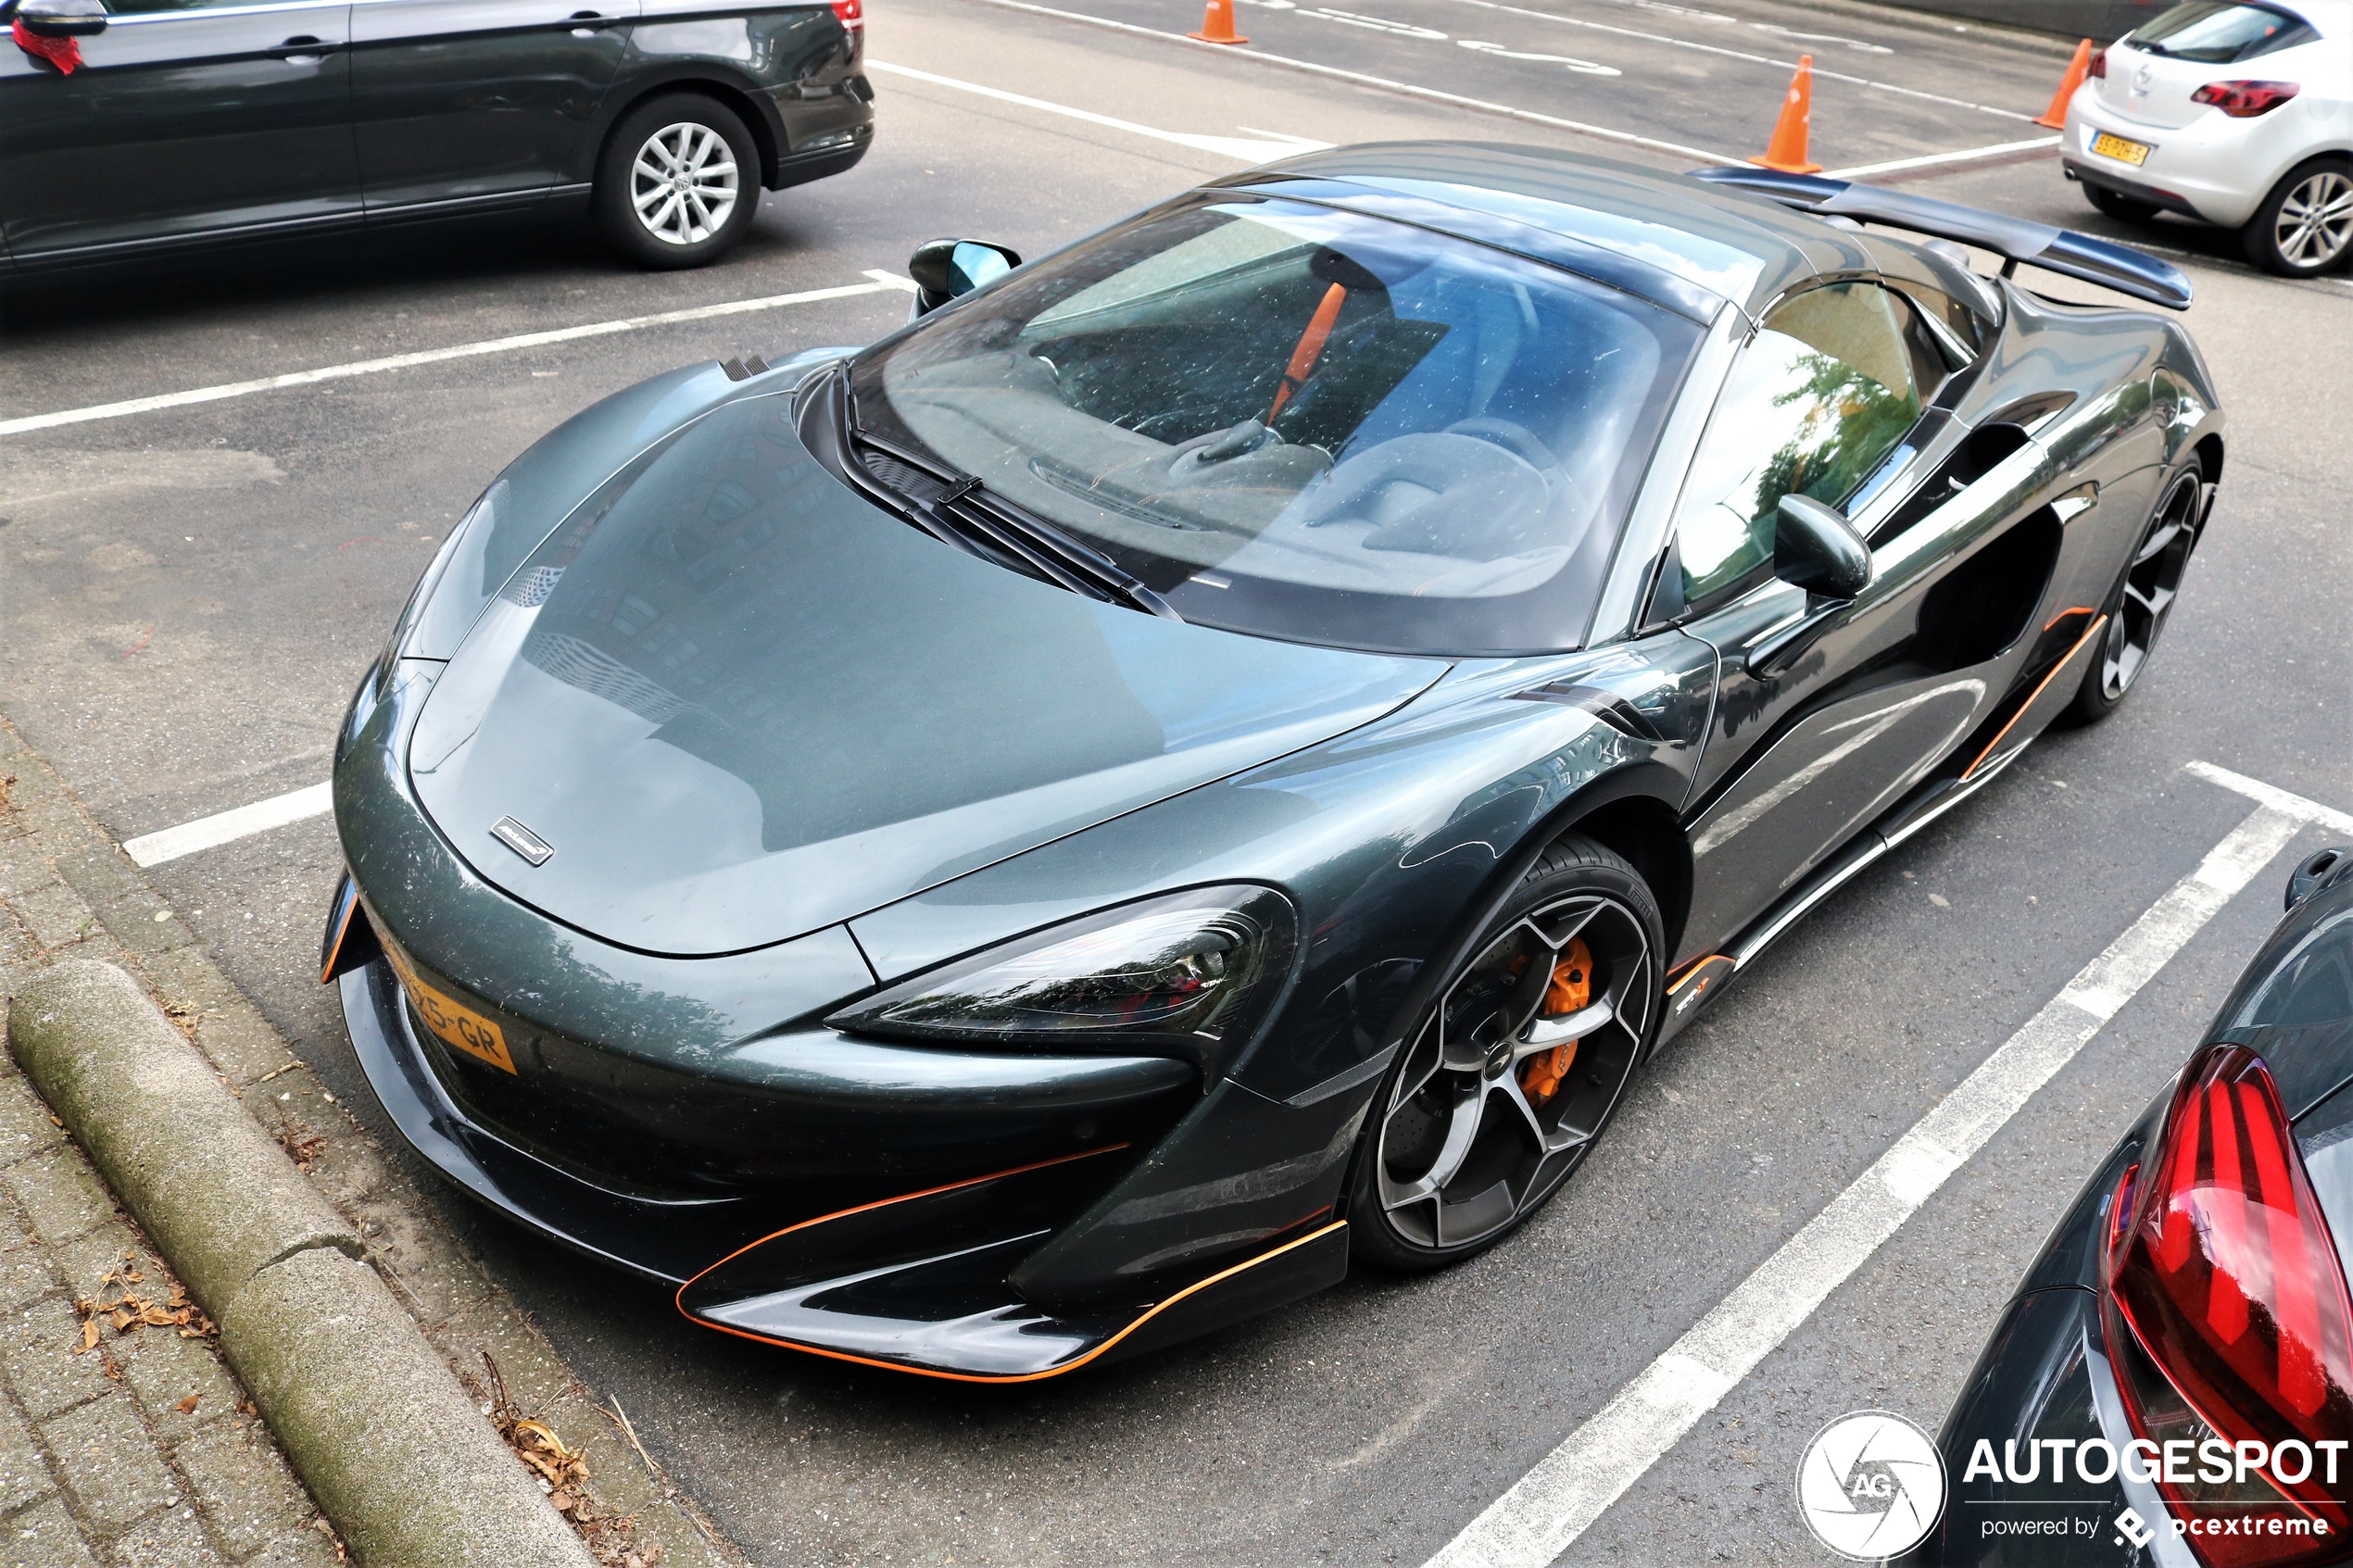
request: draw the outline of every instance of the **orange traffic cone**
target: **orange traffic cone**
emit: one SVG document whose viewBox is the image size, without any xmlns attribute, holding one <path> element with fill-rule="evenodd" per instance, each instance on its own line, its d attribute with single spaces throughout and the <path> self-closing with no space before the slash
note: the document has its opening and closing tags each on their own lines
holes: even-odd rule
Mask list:
<svg viewBox="0 0 2353 1568">
<path fill-rule="evenodd" d="M 1187 36 L 1204 43 L 1226 44 L 1240 44 L 1249 43 L 1249 39 L 1237 33 L 1234 27 L 1233 9 L 1234 0 L 1208 0 L 1202 29 Z"/>
<path fill-rule="evenodd" d="M 1805 174 L 1819 172 L 1823 166 L 1808 160 L 1807 150 L 1810 119 L 1812 56 L 1802 54 L 1765 154 L 1746 161 L 1780 172 Z"/>
<path fill-rule="evenodd" d="M 2056 130 L 2064 130 L 2066 111 L 2072 97 L 2086 78 L 2094 47 L 2092 40 L 2086 39 L 2080 42 L 2059 87 L 2045 114 L 2032 121 L 2036 125 Z"/>
</svg>

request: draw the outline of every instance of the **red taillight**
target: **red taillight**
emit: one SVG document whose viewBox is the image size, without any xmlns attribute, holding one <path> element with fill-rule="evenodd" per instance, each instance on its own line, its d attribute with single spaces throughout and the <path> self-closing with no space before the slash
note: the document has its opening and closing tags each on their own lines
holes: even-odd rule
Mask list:
<svg viewBox="0 0 2353 1568">
<path fill-rule="evenodd" d="M 862 30 L 863 23 L 862 0 L 830 0 L 832 10 L 845 30 L 853 32 Z"/>
<path fill-rule="evenodd" d="M 2246 119 L 2263 115 L 2294 98 L 2301 89 L 2296 82 L 2259 81 L 2234 81 L 2208 83 L 2192 94 L 2193 102 L 2219 107 L 2227 117 Z"/>
<path fill-rule="evenodd" d="M 2095 52 L 2090 58 L 2087 69 L 2087 78 L 2105 80 L 2107 76 L 2107 51 L 2103 48 Z"/>
<path fill-rule="evenodd" d="M 2342 1562 L 2353 1521 L 2353 1302 L 2271 1076 L 2259 1057 L 2243 1047 L 2208 1047 L 2186 1069 L 2158 1144 L 2117 1191 L 2130 1217 L 2111 1223 L 2108 1288 L 2103 1298 L 2107 1337 L 2134 1430 L 2155 1442 L 2286 1445 L 2310 1461 L 2302 1475 L 2240 1466 L 2222 1483 L 2191 1476 L 2157 1485 L 2183 1519 L 2301 1520 L 2298 1530 L 2193 1531 L 2189 1538 L 2204 1562 L 2232 1568 Z"/>
</svg>

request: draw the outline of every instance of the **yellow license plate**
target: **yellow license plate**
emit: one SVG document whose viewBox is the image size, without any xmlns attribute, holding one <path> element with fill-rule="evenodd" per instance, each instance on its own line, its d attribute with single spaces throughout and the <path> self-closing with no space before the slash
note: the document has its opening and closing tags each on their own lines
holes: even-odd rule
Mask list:
<svg viewBox="0 0 2353 1568">
<path fill-rule="evenodd" d="M 2092 152 L 2138 167 L 2143 165 L 2153 149 L 2151 145 L 2126 139 L 2105 132 L 2095 133 L 2092 145 Z"/>
<path fill-rule="evenodd" d="M 386 948 L 412 1007 L 433 1033 L 444 1042 L 510 1074 L 518 1075 L 498 1024 L 422 982 L 408 962 L 386 945 Z"/>
</svg>

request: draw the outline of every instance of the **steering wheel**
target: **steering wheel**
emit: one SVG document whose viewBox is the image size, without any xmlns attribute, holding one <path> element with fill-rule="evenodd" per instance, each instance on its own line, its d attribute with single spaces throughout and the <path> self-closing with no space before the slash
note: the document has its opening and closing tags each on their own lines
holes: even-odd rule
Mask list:
<svg viewBox="0 0 2353 1568">
<path fill-rule="evenodd" d="M 1446 427 L 1446 433 L 1461 435 L 1484 441 L 1508 451 L 1540 470 L 1558 470 L 1561 464 L 1550 448 L 1532 433 L 1517 423 L 1498 418 L 1481 417 L 1461 420 Z"/>
</svg>

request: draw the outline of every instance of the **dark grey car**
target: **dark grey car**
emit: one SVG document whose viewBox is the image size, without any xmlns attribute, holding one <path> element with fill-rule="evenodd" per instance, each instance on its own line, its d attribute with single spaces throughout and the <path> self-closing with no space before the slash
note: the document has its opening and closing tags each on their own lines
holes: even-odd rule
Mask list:
<svg viewBox="0 0 2353 1568">
<path fill-rule="evenodd" d="M 760 194 L 849 169 L 872 144 L 872 92 L 863 74 L 861 0 L 789 4 L 658 0 L 283 0 L 260 5 L 195 0 L 0 0 L 0 22 L 19 23 L 33 44 L 0 42 L 0 261 L 16 272 L 219 242 L 495 211 L 551 211 L 585 205 L 617 248 L 649 268 L 698 267 L 723 256 L 749 228 Z"/>
</svg>

